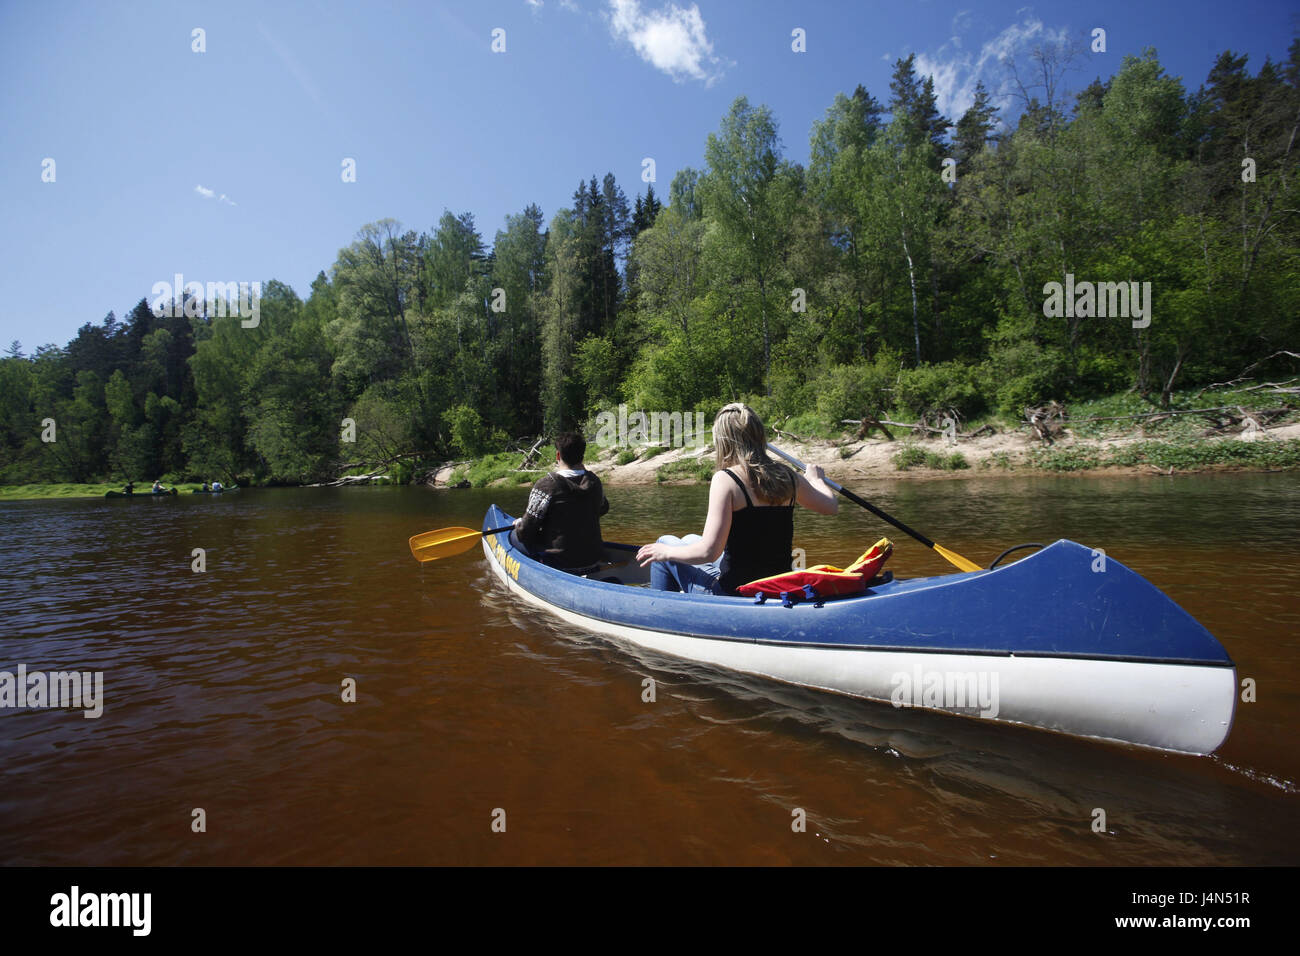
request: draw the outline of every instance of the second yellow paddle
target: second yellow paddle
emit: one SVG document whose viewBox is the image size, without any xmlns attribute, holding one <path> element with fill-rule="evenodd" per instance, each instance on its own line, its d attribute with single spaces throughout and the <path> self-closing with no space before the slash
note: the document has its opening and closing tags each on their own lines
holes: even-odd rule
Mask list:
<svg viewBox="0 0 1300 956">
<path fill-rule="evenodd" d="M 513 524 L 486 531 L 476 531 L 470 528 L 460 527 L 444 528 L 422 533 L 411 537 L 408 542 L 413 556 L 420 562 L 426 562 L 462 553 L 476 546 L 483 537 L 513 530 Z"/>
</svg>

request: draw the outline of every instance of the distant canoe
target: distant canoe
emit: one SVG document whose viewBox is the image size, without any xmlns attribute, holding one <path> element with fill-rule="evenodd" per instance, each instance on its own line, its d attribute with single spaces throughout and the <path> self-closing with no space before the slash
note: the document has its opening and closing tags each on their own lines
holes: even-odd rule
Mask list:
<svg viewBox="0 0 1300 956">
<path fill-rule="evenodd" d="M 130 498 L 128 499 L 173 496 L 178 493 L 175 487 L 162 492 L 155 492 L 149 491 L 130 494 L 114 491 L 109 491 L 105 493 L 105 498 Z"/>
<path fill-rule="evenodd" d="M 239 486 L 232 486 L 217 490 L 212 490 L 194 489 L 191 494 L 221 494 L 231 492 L 235 492 L 239 490 Z"/>
</svg>

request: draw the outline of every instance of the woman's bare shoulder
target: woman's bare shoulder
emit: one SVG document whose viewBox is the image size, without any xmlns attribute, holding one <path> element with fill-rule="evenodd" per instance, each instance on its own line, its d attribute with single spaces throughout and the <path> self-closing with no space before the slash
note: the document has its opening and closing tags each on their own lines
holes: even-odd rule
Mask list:
<svg viewBox="0 0 1300 956">
<path fill-rule="evenodd" d="M 711 479 L 711 492 L 725 490 L 729 498 L 739 497 L 739 489 L 735 480 L 735 470 L 720 469 L 715 471 Z"/>
</svg>

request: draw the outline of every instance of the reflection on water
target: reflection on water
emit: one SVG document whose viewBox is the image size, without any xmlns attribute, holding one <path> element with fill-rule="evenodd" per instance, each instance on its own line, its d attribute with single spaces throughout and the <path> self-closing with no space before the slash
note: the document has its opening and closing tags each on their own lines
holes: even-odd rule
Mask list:
<svg viewBox="0 0 1300 956">
<path fill-rule="evenodd" d="M 256 491 L 222 498 L 0 504 L 0 669 L 103 671 L 105 708 L 97 721 L 63 710 L 0 710 L 0 859 L 13 864 L 314 863 L 697 863 L 1004 864 L 1295 863 L 1300 860 L 1299 755 L 1288 741 L 1297 712 L 1300 475 L 850 483 L 853 489 L 951 549 L 983 563 L 1019 541 L 1081 540 L 1145 574 L 1209 627 L 1259 689 L 1259 703 L 1242 705 L 1230 741 L 1211 759 L 1168 755 L 852 700 L 679 661 L 582 632 L 510 599 L 489 575 L 480 551 L 418 566 L 405 548 L 408 535 L 449 524 L 477 527 L 490 500 L 518 514 L 527 488 L 456 492 L 385 488 Z M 900 577 L 947 572 L 944 561 L 845 501 L 836 518 L 798 513 L 796 536 L 811 562 L 845 562 L 887 532 L 898 546 L 891 566 Z M 701 529 L 706 491 L 696 487 L 611 488 L 606 537 L 633 542 Z M 1095 807 L 1107 810 L 1107 836 L 1090 831 Z M 791 809 L 807 811 L 808 833 L 791 832 Z M 493 809 L 507 811 L 507 834 L 490 832 Z M 207 833 L 191 832 L 192 810 L 205 809 Z M 205 549 L 207 571 L 191 571 L 193 548 Z M 644 677 L 656 679 L 657 701 L 642 701 Z M 344 678 L 356 681 L 356 703 L 342 702 Z"/>
</svg>

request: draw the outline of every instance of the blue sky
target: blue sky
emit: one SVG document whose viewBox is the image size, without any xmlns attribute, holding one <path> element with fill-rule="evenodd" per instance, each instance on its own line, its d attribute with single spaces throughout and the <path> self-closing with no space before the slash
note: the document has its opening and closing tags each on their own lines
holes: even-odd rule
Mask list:
<svg viewBox="0 0 1300 956">
<path fill-rule="evenodd" d="M 444 210 L 472 212 L 489 245 L 506 217 L 535 201 L 548 219 L 569 201 L 578 180 L 612 171 L 630 198 L 642 188 L 642 159 L 656 160 L 656 191 L 665 196 L 677 168 L 702 165 L 705 140 L 739 94 L 772 107 L 790 160 L 807 162 L 809 130 L 835 97 L 861 84 L 885 102 L 894 59 L 915 51 L 923 71 L 934 75 L 942 109 L 955 121 L 978 77 L 995 90 L 1004 77 L 998 60 L 1063 34 L 1085 45 L 1094 26 L 1107 30 L 1107 53 L 1085 53 L 1066 81 L 1074 90 L 1117 71 L 1124 55 L 1154 45 L 1166 70 L 1195 90 L 1222 49 L 1249 54 L 1252 73 L 1268 56 L 1283 61 L 1299 20 L 1291 3 L 1190 0 L 1102 0 L 1098 2 L 780 2 L 773 0 L 485 0 L 481 2 L 8 2 L 0 4 L 0 202 L 5 228 L 0 236 L 0 345 L 65 344 L 82 324 L 125 313 L 175 272 L 200 282 L 281 279 L 305 297 L 311 281 L 367 223 L 389 216 L 411 229 L 431 231 Z M 806 53 L 791 51 L 793 29 L 806 30 Z M 343 159 L 356 161 L 356 183 L 341 181 Z M 206 52 L 193 52 L 193 29 L 205 31 Z M 55 182 L 41 182 L 45 159 L 54 159 Z M 504 29 L 505 53 L 491 50 L 496 28 Z"/>
</svg>

